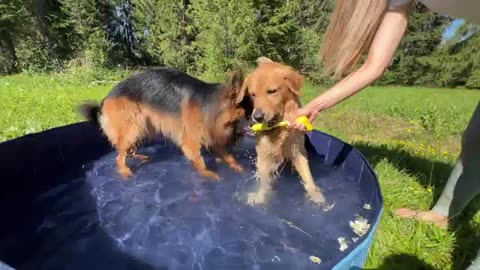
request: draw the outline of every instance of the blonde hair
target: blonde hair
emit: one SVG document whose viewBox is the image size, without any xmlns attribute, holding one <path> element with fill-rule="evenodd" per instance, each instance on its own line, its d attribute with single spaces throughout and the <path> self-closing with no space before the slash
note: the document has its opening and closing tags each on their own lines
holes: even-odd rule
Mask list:
<svg viewBox="0 0 480 270">
<path fill-rule="evenodd" d="M 335 75 L 341 77 L 352 70 L 363 54 L 370 46 L 387 7 L 387 0 L 335 0 L 335 8 L 324 39 L 320 55 L 324 70 L 327 75 Z"/>
</svg>

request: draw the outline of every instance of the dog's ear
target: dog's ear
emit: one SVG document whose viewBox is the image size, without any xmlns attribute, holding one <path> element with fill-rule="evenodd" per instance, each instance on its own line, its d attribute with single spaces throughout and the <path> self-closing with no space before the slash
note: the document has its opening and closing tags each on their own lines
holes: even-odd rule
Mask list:
<svg viewBox="0 0 480 270">
<path fill-rule="evenodd" d="M 290 91 L 294 93 L 295 95 L 300 96 L 300 91 L 303 86 L 304 80 L 303 76 L 298 72 L 290 68 L 288 72 L 284 75 L 284 79 L 286 84 Z"/>
<path fill-rule="evenodd" d="M 237 93 L 242 86 L 243 80 L 243 74 L 241 70 L 236 70 L 232 72 L 231 72 L 229 76 L 228 83 L 229 90 L 233 92 L 233 93 Z"/>
<path fill-rule="evenodd" d="M 250 80 L 250 76 L 247 76 L 243 82 L 236 95 L 236 104 L 240 104 L 243 100 L 245 97 L 247 93 L 248 85 Z"/>
<path fill-rule="evenodd" d="M 262 56 L 258 58 L 257 57 L 256 64 L 257 62 L 257 66 L 259 66 L 266 63 L 272 63 L 274 62 L 270 59 L 266 57 Z"/>
<path fill-rule="evenodd" d="M 235 96 L 235 104 L 240 104 L 244 98 L 246 90 L 246 86 L 245 82 L 243 78 L 243 74 L 241 70 L 234 70 L 230 75 L 228 86 L 230 90 Z"/>
</svg>

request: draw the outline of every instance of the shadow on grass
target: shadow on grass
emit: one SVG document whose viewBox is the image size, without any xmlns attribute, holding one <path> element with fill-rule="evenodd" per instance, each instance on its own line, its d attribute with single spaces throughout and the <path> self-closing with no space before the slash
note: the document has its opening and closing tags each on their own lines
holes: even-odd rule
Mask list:
<svg viewBox="0 0 480 270">
<path fill-rule="evenodd" d="M 383 145 L 373 145 L 361 142 L 357 142 L 352 145 L 366 156 L 370 163 L 374 166 L 384 159 L 387 159 L 389 163 L 395 164 L 396 167 L 408 174 L 415 177 L 424 188 L 433 187 L 433 201 L 435 202 L 440 196 L 453 167 L 451 164 L 442 162 L 429 160 L 418 156 L 414 156 L 400 147 L 387 147 Z"/>
<path fill-rule="evenodd" d="M 365 268 L 365 270 L 437 270 L 437 269 L 425 262 L 421 260 L 414 256 L 407 254 L 399 254 L 397 255 L 393 255 L 386 258 L 381 266 L 377 268 Z"/>
<path fill-rule="evenodd" d="M 433 187 L 433 203 L 437 201 L 441 194 L 454 165 L 442 162 L 429 160 L 421 157 L 415 156 L 400 148 L 388 148 L 382 145 L 373 145 L 360 142 L 357 142 L 352 145 L 367 157 L 370 163 L 374 166 L 384 159 L 393 164 L 399 169 L 416 178 L 423 187 Z M 456 235 L 455 246 L 452 255 L 452 269 L 457 270 L 464 269 L 469 266 L 472 260 L 474 260 L 480 247 L 480 238 L 470 222 L 478 209 L 478 203 L 472 202 L 450 223 L 450 230 L 455 231 Z M 421 268 L 410 268 L 417 265 L 422 266 L 421 261 L 415 258 L 409 258 L 410 255 L 397 255 L 386 259 L 385 264 L 386 268 L 380 268 L 378 269 L 435 269 L 431 267 Z M 411 265 L 410 267 L 401 260 L 402 258 L 406 262 L 410 261 Z M 398 265 L 392 262 L 401 261 Z M 404 268 L 400 265 L 408 266 Z"/>
</svg>

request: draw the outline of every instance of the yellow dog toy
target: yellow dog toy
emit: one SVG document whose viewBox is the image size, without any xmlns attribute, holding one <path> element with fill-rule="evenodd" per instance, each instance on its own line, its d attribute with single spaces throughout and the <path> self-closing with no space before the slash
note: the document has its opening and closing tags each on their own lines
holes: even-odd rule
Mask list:
<svg viewBox="0 0 480 270">
<path fill-rule="evenodd" d="M 292 124 L 288 121 L 283 121 L 273 126 L 269 126 L 266 124 L 262 123 L 254 124 L 251 128 L 252 131 L 257 132 L 270 130 L 276 127 L 286 127 Z M 305 125 L 307 131 L 312 131 L 313 127 L 309 120 L 306 116 L 302 116 L 296 119 L 296 123 L 302 124 Z"/>
</svg>

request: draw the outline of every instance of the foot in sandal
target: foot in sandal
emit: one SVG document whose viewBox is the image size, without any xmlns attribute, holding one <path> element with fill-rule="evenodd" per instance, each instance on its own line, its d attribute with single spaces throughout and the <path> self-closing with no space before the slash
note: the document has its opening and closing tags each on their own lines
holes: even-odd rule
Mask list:
<svg viewBox="0 0 480 270">
<path fill-rule="evenodd" d="M 414 219 L 425 222 L 434 224 L 435 225 L 443 229 L 447 229 L 448 227 L 448 217 L 442 215 L 435 212 L 431 210 L 427 211 L 416 211 L 411 209 L 405 208 L 400 208 L 395 211 L 395 214 L 399 217 L 403 218 Z"/>
</svg>

